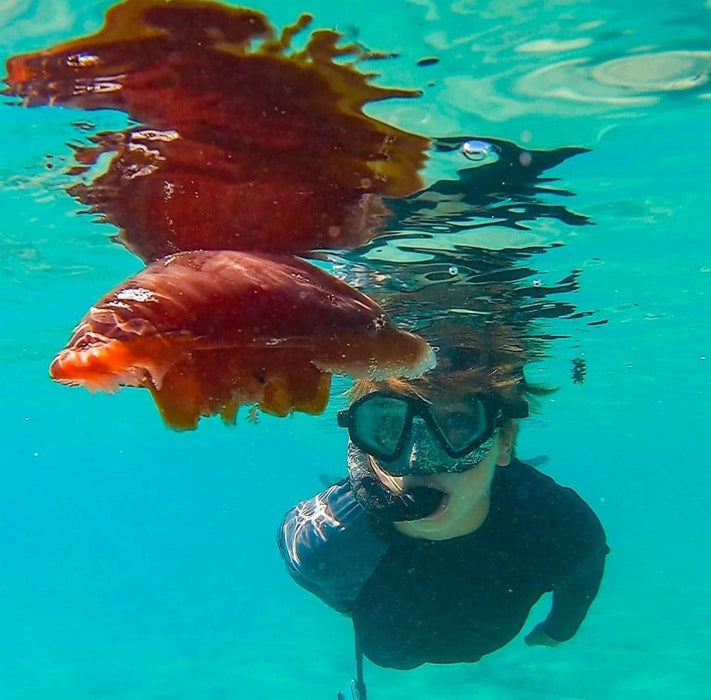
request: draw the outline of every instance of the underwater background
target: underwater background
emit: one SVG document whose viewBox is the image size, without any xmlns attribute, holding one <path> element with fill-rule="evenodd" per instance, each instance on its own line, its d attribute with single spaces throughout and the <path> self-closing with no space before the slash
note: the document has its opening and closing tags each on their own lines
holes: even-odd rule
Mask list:
<svg viewBox="0 0 711 700">
<path fill-rule="evenodd" d="M 711 663 L 709 408 L 711 393 L 711 246 L 708 241 L 711 170 L 711 3 L 698 0 L 631 2 L 404 2 L 271 2 L 252 3 L 280 28 L 305 11 L 314 14 L 314 27 L 334 28 L 369 48 L 397 52 L 398 58 L 377 63 L 377 84 L 424 90 L 422 98 L 371 104 L 367 113 L 410 131 L 440 138 L 471 134 L 534 149 L 587 148 L 547 173 L 569 195 L 563 204 L 589 218 L 591 225 L 573 227 L 556 217 L 529 221 L 526 230 L 488 227 L 482 246 L 556 245 L 535 261 L 536 281 L 556 281 L 579 269 L 579 286 L 567 299 L 605 324 L 551 318 L 549 357 L 530 367 L 527 378 L 559 388 L 522 427 L 518 451 L 523 459 L 546 456 L 542 470 L 582 494 L 606 527 L 611 550 L 600 594 L 575 639 L 557 648 L 527 648 L 521 637 L 475 665 L 431 666 L 404 673 L 365 665 L 369 696 L 378 700 L 433 698 L 707 698 Z M 194 433 L 167 430 L 146 391 L 123 390 L 117 395 L 97 395 L 51 383 L 46 369 L 90 303 L 143 265 L 110 239 L 112 227 L 94 222 L 66 192 L 61 164 L 70 159 L 81 111 L 61 108 L 24 109 L 6 97 L 0 107 L 0 227 L 3 456 L 0 487 L 0 699 L 188 700 L 227 698 L 334 698 L 354 673 L 350 623 L 291 582 L 275 548 L 275 530 L 288 507 L 322 489 L 322 478 L 345 475 L 345 436 L 334 424 L 345 380 L 334 382 L 334 402 L 323 415 L 262 419 L 226 428 L 219 419 L 203 420 Z M 0 1 L 1 60 L 99 30 L 110 2 Z M 458 153 L 431 163 L 431 179 L 458 168 Z M 107 113 L 92 119 L 103 128 L 126 124 L 125 115 Z M 544 599 L 532 612 L 526 631 L 545 616 L 550 600 Z M 584 360 L 584 382 L 575 381 L 573 360 Z M 559 206 L 562 196 L 543 192 L 540 199 Z M 424 57 L 440 58 L 434 65 L 416 65 Z"/>
</svg>

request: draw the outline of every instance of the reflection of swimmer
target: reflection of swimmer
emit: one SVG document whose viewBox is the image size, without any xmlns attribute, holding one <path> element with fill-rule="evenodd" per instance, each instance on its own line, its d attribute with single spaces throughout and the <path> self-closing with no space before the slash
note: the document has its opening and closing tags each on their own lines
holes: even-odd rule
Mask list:
<svg viewBox="0 0 711 700">
<path fill-rule="evenodd" d="M 357 642 L 366 656 L 378 665 L 408 670 L 425 663 L 473 662 L 508 643 L 520 632 L 535 601 L 552 590 L 552 610 L 525 638 L 526 644 L 555 646 L 575 635 L 599 589 L 607 550 L 603 528 L 594 513 L 579 496 L 515 457 L 514 448 L 519 419 L 528 415 L 527 395 L 535 392 L 520 371 L 485 359 L 496 355 L 467 348 L 449 354 L 435 372 L 413 382 L 358 383 L 354 388 L 350 408 L 339 415 L 339 424 L 349 429 L 348 478 L 290 510 L 280 528 L 278 542 L 292 578 L 332 607 L 353 617 Z"/>
</svg>

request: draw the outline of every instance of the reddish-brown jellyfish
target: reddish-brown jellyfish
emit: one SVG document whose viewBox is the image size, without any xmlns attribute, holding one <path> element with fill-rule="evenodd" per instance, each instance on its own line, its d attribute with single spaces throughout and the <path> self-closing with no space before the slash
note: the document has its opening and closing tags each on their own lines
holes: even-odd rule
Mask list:
<svg viewBox="0 0 711 700">
<path fill-rule="evenodd" d="M 340 34 L 329 30 L 314 31 L 301 49 L 291 49 L 292 38 L 311 21 L 306 14 L 278 36 L 264 15 L 256 11 L 194 0 L 129 0 L 110 9 L 101 32 L 36 53 L 12 57 L 7 63 L 9 93 L 22 97 L 26 105 L 61 104 L 90 110 L 111 108 L 123 111 L 142 126 L 94 135 L 92 145 L 77 146 L 75 175 L 86 171 L 105 153 L 114 154 L 106 172 L 70 187 L 70 192 L 104 219 L 122 229 L 118 239 L 146 262 L 184 250 L 219 249 L 301 253 L 316 249 L 349 248 L 364 244 L 377 232 L 388 212 L 381 197 L 405 197 L 423 186 L 420 174 L 429 140 L 363 114 L 364 106 L 375 101 L 417 95 L 417 91 L 381 88 L 369 82 L 374 74 L 360 72 L 353 61 L 366 57 L 355 45 L 339 45 Z"/>
<path fill-rule="evenodd" d="M 160 259 L 120 285 L 93 306 L 75 330 L 67 346 L 51 363 L 50 376 L 61 383 L 83 385 L 93 391 L 116 391 L 121 386 L 148 387 L 167 424 L 176 429 L 195 429 L 200 417 L 220 414 L 226 422 L 234 422 L 240 405 L 251 404 L 268 413 L 283 416 L 295 410 L 318 415 L 327 405 L 332 373 L 342 373 L 353 377 L 416 376 L 432 366 L 433 352 L 421 337 L 398 329 L 373 301 L 315 265 L 290 256 L 223 251 L 192 251 Z"/>
</svg>

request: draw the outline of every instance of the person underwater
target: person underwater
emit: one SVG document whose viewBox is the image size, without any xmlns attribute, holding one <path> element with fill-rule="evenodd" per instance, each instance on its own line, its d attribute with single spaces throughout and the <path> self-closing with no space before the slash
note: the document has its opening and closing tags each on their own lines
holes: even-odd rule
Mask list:
<svg viewBox="0 0 711 700">
<path fill-rule="evenodd" d="M 278 530 L 278 546 L 293 580 L 337 611 L 352 617 L 357 643 L 367 658 L 384 668 L 411 669 L 426 663 L 474 662 L 509 643 L 521 631 L 534 604 L 546 593 L 553 592 L 550 613 L 525 635 L 526 644 L 555 646 L 574 637 L 599 590 L 608 549 L 602 524 L 580 496 L 516 457 L 515 444 L 520 420 L 528 416 L 530 398 L 537 390 L 526 382 L 521 367 L 491 364 L 496 354 L 471 348 L 453 348 L 436 370 L 416 380 L 358 381 L 350 393 L 350 407 L 338 414 L 338 424 L 348 430 L 348 477 L 290 510 Z"/>
</svg>

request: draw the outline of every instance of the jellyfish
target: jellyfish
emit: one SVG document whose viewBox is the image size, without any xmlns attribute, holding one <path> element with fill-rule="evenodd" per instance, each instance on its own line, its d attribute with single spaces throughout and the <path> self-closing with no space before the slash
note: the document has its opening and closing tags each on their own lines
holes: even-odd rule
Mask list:
<svg viewBox="0 0 711 700">
<path fill-rule="evenodd" d="M 332 374 L 345 374 L 354 378 L 415 377 L 434 365 L 434 352 L 420 336 L 398 329 L 374 301 L 319 267 L 293 256 L 232 251 L 188 251 L 160 259 L 119 285 L 91 307 L 73 333 L 67 345 L 51 363 L 50 376 L 60 383 L 84 386 L 91 391 L 115 392 L 124 385 L 149 389 L 167 425 L 178 430 L 195 429 L 202 416 L 220 415 L 226 423 L 234 423 L 240 406 L 249 405 L 269 414 L 284 416 L 295 411 L 319 415 L 328 403 Z"/>
<path fill-rule="evenodd" d="M 97 34 L 7 60 L 7 93 L 22 98 L 24 105 L 68 105 L 86 110 L 115 109 L 125 112 L 138 125 L 121 131 L 101 131 L 75 147 L 76 163 L 70 174 L 84 177 L 68 187 L 68 191 L 101 219 L 121 229 L 116 239 L 146 262 L 181 251 L 203 249 L 303 253 L 316 249 L 353 248 L 364 244 L 380 231 L 390 214 L 384 197 L 404 197 L 423 187 L 421 174 L 430 140 L 364 114 L 363 108 L 374 101 L 417 97 L 419 91 L 375 86 L 372 74 L 356 69 L 358 60 L 377 57 L 355 45 L 341 45 L 341 35 L 331 30 L 314 30 L 299 50 L 291 48 L 292 39 L 312 21 L 305 14 L 278 35 L 265 15 L 253 10 L 194 0 L 128 0 L 109 9 L 104 26 Z M 97 176 L 92 165 L 109 161 Z"/>
</svg>

